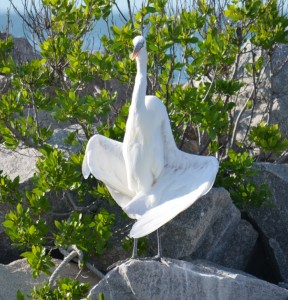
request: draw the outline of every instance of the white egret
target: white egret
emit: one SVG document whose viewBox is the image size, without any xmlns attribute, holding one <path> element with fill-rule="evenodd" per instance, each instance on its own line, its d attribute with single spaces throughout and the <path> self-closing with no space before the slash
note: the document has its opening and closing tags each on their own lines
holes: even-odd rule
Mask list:
<svg viewBox="0 0 288 300">
<path fill-rule="evenodd" d="M 165 106 L 160 99 L 154 96 L 146 96 L 147 80 L 147 61 L 146 42 L 143 36 L 138 36 L 133 40 L 134 48 L 131 58 L 137 61 L 137 71 L 130 109 L 123 143 L 112 140 L 100 135 L 94 135 L 88 142 L 82 168 L 83 175 L 86 179 L 91 172 L 94 177 L 104 182 L 114 199 L 130 217 L 137 220 L 130 232 L 130 236 L 135 239 L 133 254 L 135 257 L 137 246 L 137 239 L 153 232 L 190 206 L 200 197 L 210 190 L 214 182 L 218 169 L 218 162 L 216 158 L 211 156 L 200 156 L 186 153 L 179 150 L 176 145 L 173 137 L 169 119 Z M 160 241 L 158 236 L 158 255 L 161 255 Z"/>
</svg>

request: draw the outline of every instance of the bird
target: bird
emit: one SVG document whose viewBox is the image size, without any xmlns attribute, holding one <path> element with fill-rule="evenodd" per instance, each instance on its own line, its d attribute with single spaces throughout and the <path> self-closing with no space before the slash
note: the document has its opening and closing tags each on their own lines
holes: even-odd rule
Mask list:
<svg viewBox="0 0 288 300">
<path fill-rule="evenodd" d="M 142 36 L 136 36 L 133 40 L 134 50 L 130 56 L 132 60 L 136 60 L 137 70 L 133 92 L 127 120 L 123 142 L 116 141 L 99 134 L 95 135 L 88 141 L 82 165 L 83 176 L 87 179 L 91 173 L 97 179 L 103 182 L 116 202 L 129 217 L 136 220 L 130 231 L 130 237 L 134 238 L 133 258 L 137 256 L 137 239 L 157 230 L 158 244 L 158 257 L 162 257 L 162 249 L 158 229 L 192 205 L 199 198 L 209 192 L 213 185 L 218 171 L 219 164 L 217 159 L 213 156 L 204 156 L 187 153 L 178 149 L 174 139 L 167 110 L 163 102 L 156 96 L 146 95 L 147 83 L 147 69 L 148 57 L 146 47 L 146 39 Z"/>
</svg>

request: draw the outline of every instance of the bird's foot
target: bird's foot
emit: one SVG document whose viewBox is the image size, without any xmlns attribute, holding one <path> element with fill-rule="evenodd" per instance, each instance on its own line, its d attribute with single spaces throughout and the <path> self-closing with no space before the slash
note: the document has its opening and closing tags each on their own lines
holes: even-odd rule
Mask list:
<svg viewBox="0 0 288 300">
<path fill-rule="evenodd" d="M 130 257 L 132 258 L 128 258 L 126 259 L 120 260 L 114 263 L 108 267 L 107 266 L 107 271 L 110 271 L 116 267 L 121 265 L 122 264 L 123 264 L 131 260 L 136 259 L 138 258 L 136 257 Z"/>
<path fill-rule="evenodd" d="M 169 259 L 159 255 L 157 255 L 153 257 L 143 257 L 139 258 L 139 260 L 144 261 L 156 261 L 164 264 L 168 266 L 170 266 L 168 265 L 172 262 L 170 261 L 169 260 Z"/>
<path fill-rule="evenodd" d="M 163 257 L 164 256 L 157 255 L 153 257 L 152 257 L 133 257 L 121 260 L 118 261 L 114 263 L 107 268 L 107 271 L 110 271 L 116 267 L 127 262 L 131 260 L 152 261 L 150 260 L 157 261 L 166 265 L 169 266 L 170 262 L 171 263 L 168 259 Z"/>
<path fill-rule="evenodd" d="M 161 255 L 157 254 L 156 256 L 152 257 L 152 260 L 157 261 L 166 265 L 169 266 L 170 261 L 166 258 L 165 258 Z"/>
<path fill-rule="evenodd" d="M 152 260 L 161 262 L 162 258 L 163 258 L 162 255 L 157 254 L 157 255 L 151 258 Z"/>
</svg>

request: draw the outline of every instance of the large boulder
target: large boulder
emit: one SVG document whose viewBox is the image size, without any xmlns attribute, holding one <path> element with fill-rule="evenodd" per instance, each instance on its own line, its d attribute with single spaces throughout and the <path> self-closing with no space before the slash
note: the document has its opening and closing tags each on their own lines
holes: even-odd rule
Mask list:
<svg viewBox="0 0 288 300">
<path fill-rule="evenodd" d="M 8 203 L 4 203 L 0 202 L 0 250 L 1 248 L 0 255 L 0 263 L 6 264 L 19 258 L 19 255 L 23 252 L 23 248 L 21 252 L 19 249 L 12 245 L 12 241 L 10 239 L 6 234 L 3 226 L 2 223 L 5 219 L 5 215 L 11 210 L 16 207 L 14 207 Z"/>
<path fill-rule="evenodd" d="M 26 186 L 32 177 L 36 169 L 36 162 L 38 158 L 39 152 L 33 149 L 28 149 L 20 148 L 15 151 L 10 150 L 6 148 L 0 144 L 0 170 L 2 170 L 4 174 L 2 175 L 8 175 L 12 180 L 19 176 L 21 185 Z M 11 241 L 5 233 L 2 223 L 5 219 L 5 215 L 14 207 L 8 203 L 0 203 L 0 245 L 1 249 L 0 256 L 0 263 L 7 263 L 19 257 L 20 251 L 11 245 Z"/>
<path fill-rule="evenodd" d="M 232 202 L 229 194 L 224 188 L 213 188 L 208 194 L 199 199 L 196 203 L 164 226 L 160 230 L 162 241 L 163 255 L 167 257 L 189 260 L 194 259 L 205 259 L 224 266 L 244 270 L 246 267 L 257 239 L 258 234 L 247 221 L 241 219 L 241 215 L 239 211 Z M 157 247 L 156 239 L 155 235 L 151 235 L 151 249 L 150 254 L 155 255 Z"/>
<path fill-rule="evenodd" d="M 11 55 L 13 59 L 17 65 L 20 65 L 26 62 L 40 57 L 38 53 L 36 51 L 31 45 L 25 37 L 12 37 L 13 45 L 14 43 L 11 53 Z M 2 74 L 0 74 L 0 93 L 6 93 L 9 88 L 11 88 L 10 79 L 10 78 Z M 0 33 L 0 40 L 5 40 L 11 35 L 8 35 L 4 32 Z"/>
<path fill-rule="evenodd" d="M 36 163 L 42 153 L 32 148 L 28 148 L 23 146 L 18 148 L 15 150 L 7 149 L 4 145 L 0 144 L 0 170 L 2 170 L 4 175 L 8 175 L 12 180 L 19 176 L 20 188 L 22 191 L 30 188 L 32 179 L 36 169 Z M 71 125 L 65 128 L 60 128 L 55 130 L 53 135 L 50 140 L 49 143 L 54 146 L 68 154 L 79 152 L 82 146 L 83 139 L 85 139 L 78 125 Z M 5 233 L 2 223 L 5 219 L 5 215 L 16 208 L 8 203 L 0 203 L 0 244 L 1 248 L 0 257 L 0 263 L 7 263 L 18 258 L 21 251 L 11 245 L 11 242 Z M 54 224 L 55 217 L 59 219 L 59 215 L 56 213 L 66 213 L 72 210 L 67 199 L 61 195 L 52 192 L 48 194 L 53 210 L 56 214 L 47 214 L 45 217 L 50 224 Z M 72 146 L 64 143 L 64 139 L 67 138 L 68 134 L 75 130 L 79 131 L 79 144 Z M 72 193 L 69 197 L 73 197 Z"/>
<path fill-rule="evenodd" d="M 42 275 L 38 278 L 33 278 L 31 269 L 29 265 L 25 259 L 21 259 L 11 263 L 7 265 L 0 264 L 0 299 L 11 300 L 15 300 L 18 289 L 25 295 L 30 294 L 33 287 L 37 286 L 42 284 L 50 278 L 46 275 Z M 63 278 L 65 277 L 75 279 L 78 274 L 80 275 L 76 278 L 81 282 L 89 282 L 92 286 L 96 284 L 99 280 L 95 274 L 90 271 L 85 269 L 79 273 L 79 269 L 77 264 L 73 263 L 68 263 L 59 275 Z M 53 261 L 57 267 L 62 261 L 54 259 Z"/>
<path fill-rule="evenodd" d="M 208 194 L 201 198 L 189 208 L 165 225 L 159 229 L 163 250 L 163 255 L 167 257 L 189 261 L 195 259 L 205 259 L 227 267 L 236 268 L 241 270 L 245 270 L 252 255 L 258 234 L 247 221 L 241 219 L 241 215 L 239 211 L 232 202 L 229 194 L 224 188 L 213 188 Z M 119 260 L 124 260 L 131 256 L 132 250 L 124 250 L 121 242 L 128 234 L 134 221 L 128 218 L 123 218 L 123 213 L 120 207 L 115 206 L 108 210 L 115 214 L 115 223 L 113 227 L 113 236 L 110 242 L 111 246 L 105 252 L 105 256 L 93 259 L 93 263 L 101 270 L 105 270 Z M 156 233 L 152 233 L 148 238 L 148 256 L 152 257 L 157 254 L 157 240 Z"/>
<path fill-rule="evenodd" d="M 58 148 L 60 150 L 65 152 L 65 153 L 70 155 L 74 153 L 78 153 L 80 152 L 84 142 L 87 140 L 83 131 L 80 125 L 76 124 L 73 124 L 62 128 L 58 128 L 54 130 L 52 137 L 49 139 L 48 143 L 54 147 Z M 77 131 L 77 144 L 73 145 L 65 143 L 65 139 L 67 139 L 68 135 L 72 133 Z"/>
<path fill-rule="evenodd" d="M 0 170 L 3 170 L 4 175 L 8 175 L 12 179 L 18 176 L 20 177 L 20 183 L 23 183 L 31 179 L 36 169 L 36 163 L 38 159 L 40 154 L 37 150 L 30 148 L 19 148 L 15 151 L 6 148 L 4 145 L 0 144 L 0 153 L 1 157 L 0 162 Z"/>
<path fill-rule="evenodd" d="M 40 57 L 39 53 L 34 48 L 25 37 L 13 37 L 13 41 L 14 45 L 11 53 L 14 60 L 17 65 L 20 65 L 28 61 L 31 61 L 35 59 L 39 59 Z"/>
<path fill-rule="evenodd" d="M 99 299 L 99 294 L 103 292 L 105 300 L 119 299 L 132 300 L 140 299 L 145 300 L 185 299 L 202 300 L 230 300 L 235 299 L 248 300 L 268 300 L 275 299 L 279 300 L 288 298 L 288 291 L 285 289 L 258 279 L 245 273 L 217 266 L 208 262 L 198 261 L 192 263 L 171 259 L 162 262 L 152 261 L 130 260 L 118 266 L 106 275 L 90 292 L 88 296 L 93 300 Z"/>
<path fill-rule="evenodd" d="M 270 200 L 262 205 L 260 208 L 251 207 L 247 208 L 247 213 L 248 217 L 255 227 L 257 227 L 266 246 L 268 252 L 270 252 L 274 265 L 278 270 L 280 277 L 283 281 L 288 282 L 288 203 L 287 199 L 288 191 L 288 165 L 284 164 L 280 165 L 267 163 L 257 163 L 257 169 L 261 171 L 254 177 L 255 183 L 267 183 L 271 194 Z"/>
<path fill-rule="evenodd" d="M 268 69 L 271 75 L 271 84 L 270 82 L 271 90 L 271 101 L 272 101 L 270 109 L 271 109 L 271 118 L 270 123 L 278 124 L 287 137 L 288 135 L 288 126 L 287 122 L 288 106 L 287 102 L 288 92 L 288 86 L 282 83 L 287 82 L 288 70 L 288 44 L 278 44 L 275 48 L 272 55 L 271 60 L 271 64 L 272 70 Z"/>
<path fill-rule="evenodd" d="M 9 176 L 12 180 L 19 175 L 20 182 L 23 186 L 29 182 L 33 176 L 36 170 L 36 163 L 41 154 L 40 152 L 32 148 L 29 148 L 22 145 L 15 150 L 8 149 L 4 145 L 0 144 L 0 152 L 1 156 L 0 163 L 0 170 L 2 170 L 4 174 Z M 84 134 L 79 125 L 74 124 L 61 128 L 55 129 L 53 134 L 48 143 L 52 146 L 57 148 L 62 151 L 66 152 L 68 154 L 79 152 L 81 150 L 82 144 L 85 139 Z M 75 132 L 73 131 L 78 131 L 78 137 L 79 143 L 74 146 L 65 144 L 65 140 L 71 132 Z"/>
<path fill-rule="evenodd" d="M 11 53 L 11 55 L 13 59 L 17 65 L 20 65 L 28 61 L 30 61 L 34 59 L 40 58 L 39 54 L 36 50 L 29 42 L 26 37 L 16 37 L 12 36 L 13 46 Z M 5 40 L 7 39 L 11 36 L 5 32 L 0 32 L 0 40 Z"/>
<path fill-rule="evenodd" d="M 118 261 L 122 261 L 130 257 L 132 253 L 132 249 L 125 249 L 122 245 L 124 240 L 126 239 L 129 232 L 134 221 L 126 216 L 125 218 L 123 215 L 123 210 L 117 205 L 111 206 L 108 201 L 103 201 L 102 199 L 101 206 L 108 210 L 110 214 L 111 213 L 115 215 L 115 221 L 111 228 L 113 234 L 108 243 L 108 245 L 103 255 L 90 258 L 90 263 L 98 267 L 97 268 L 106 273 L 108 268 Z"/>
<path fill-rule="evenodd" d="M 258 124 L 262 121 L 269 121 L 269 124 L 278 124 L 279 127 L 284 136 L 288 136 L 288 126 L 287 119 L 288 107 L 287 102 L 288 90 L 287 85 L 283 84 L 287 80 L 288 68 L 288 61 L 287 57 L 288 53 L 288 44 L 278 44 L 271 53 L 257 47 L 248 40 L 244 45 L 242 49 L 243 54 L 240 56 L 238 70 L 236 73 L 238 79 L 245 83 L 236 99 L 235 98 L 236 108 L 236 117 L 241 110 L 244 104 L 252 95 L 254 88 L 254 82 L 252 76 L 246 70 L 246 66 L 257 61 L 261 56 L 263 59 L 263 69 L 261 72 L 259 81 L 257 81 L 256 93 L 256 100 L 253 105 L 253 109 L 246 109 L 241 116 L 238 129 L 237 140 L 240 141 L 245 137 L 247 129 Z"/>
</svg>

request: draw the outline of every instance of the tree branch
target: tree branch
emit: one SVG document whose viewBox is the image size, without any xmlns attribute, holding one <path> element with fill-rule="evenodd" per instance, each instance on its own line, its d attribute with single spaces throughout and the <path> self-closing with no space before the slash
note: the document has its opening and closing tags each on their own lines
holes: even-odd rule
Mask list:
<svg viewBox="0 0 288 300">
<path fill-rule="evenodd" d="M 134 26 L 132 13 L 130 0 L 127 0 L 128 9 L 130 20 L 132 25 L 132 29 L 134 29 Z"/>
<path fill-rule="evenodd" d="M 26 146 L 36 149 L 38 149 L 42 146 L 35 143 L 30 139 L 27 138 L 23 136 L 22 135 L 19 131 L 11 126 L 8 121 L 5 121 L 5 125 L 10 131 L 18 140 L 23 142 Z"/>
</svg>

